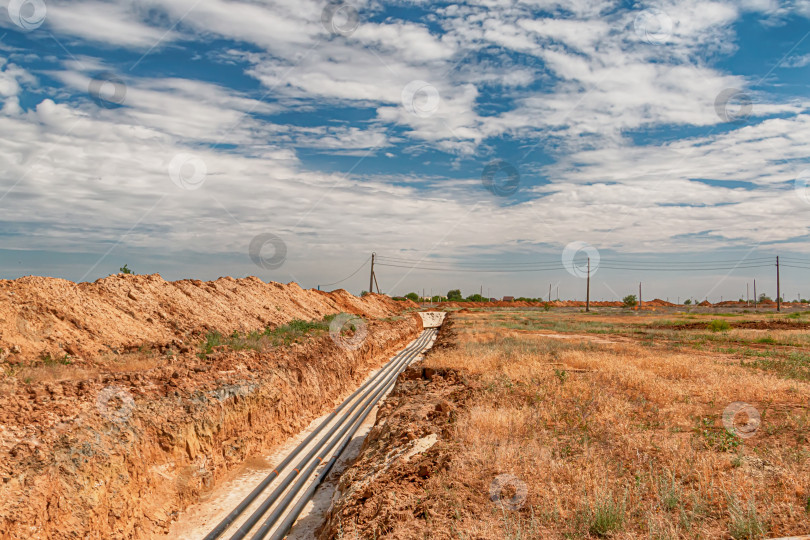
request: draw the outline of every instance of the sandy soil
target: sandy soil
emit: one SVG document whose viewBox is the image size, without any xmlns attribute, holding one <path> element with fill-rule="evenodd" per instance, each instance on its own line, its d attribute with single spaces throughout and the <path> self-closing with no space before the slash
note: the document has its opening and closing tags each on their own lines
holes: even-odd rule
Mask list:
<svg viewBox="0 0 810 540">
<path fill-rule="evenodd" d="M 402 304 L 374 294 L 358 299 L 341 290 L 331 293 L 303 290 L 295 284 L 266 284 L 254 278 L 238 280 L 225 278 L 209 283 L 188 281 L 169 283 L 156 276 L 114 276 L 94 283 L 77 285 L 42 277 L 0 282 L 0 347 L 4 348 L 0 386 L 0 538 L 145 538 L 166 533 L 181 510 L 207 496 L 240 465 L 260 470 L 266 464 L 250 456 L 262 456 L 333 407 L 333 397 L 348 392 L 421 330 L 419 317 L 401 315 Z M 262 330 L 294 319 L 321 320 L 324 315 L 344 311 L 365 316 L 368 334 L 356 348 L 346 349 L 327 335 L 298 339 L 288 345 L 235 350 L 224 344 L 200 355 L 202 333 Z"/>
<path fill-rule="evenodd" d="M 327 413 L 309 423 L 305 429 L 264 455 L 250 458 L 225 481 L 198 504 L 192 506 L 178 517 L 178 521 L 169 530 L 168 537 L 184 540 L 195 540 L 204 536 L 238 504 L 273 470 L 275 464 L 279 463 L 327 418 Z M 353 462 L 359 454 L 366 436 L 376 422 L 377 411 L 385 402 L 385 395 L 364 421 L 326 478 L 316 491 L 312 499 L 306 506 L 287 537 L 288 540 L 307 540 L 314 538 L 316 530 L 323 522 L 324 517 L 332 503 L 341 494 L 335 493 L 342 474 Z M 252 505 L 232 527 L 231 532 L 240 526 L 260 502 Z M 335 401 L 335 407 L 352 393 L 348 392 Z M 278 482 L 272 482 L 263 493 L 269 494 Z M 373 378 L 380 370 L 374 370 L 365 380 Z M 315 444 L 314 440 L 306 449 L 304 453 Z M 412 361 L 419 362 L 421 355 Z M 165 538 L 163 534 L 155 538 Z M 432 346 L 434 339 L 426 348 Z M 281 473 L 284 477 L 289 471 Z"/>
<path fill-rule="evenodd" d="M 254 277 L 239 279 L 226 277 L 210 282 L 191 280 L 167 282 L 158 275 L 126 275 L 120 274 L 88 283 L 74 283 L 54 278 L 26 277 L 12 281 L 0 280 L 0 362 L 17 363 L 42 361 L 45 354 L 54 359 L 68 358 L 73 365 L 81 365 L 101 355 L 129 352 L 145 347 L 186 352 L 191 336 L 213 330 L 226 334 L 236 331 L 243 332 L 286 323 L 293 319 L 318 320 L 329 314 L 344 312 L 380 318 L 398 313 L 406 306 L 387 297 L 373 294 L 358 299 L 344 290 L 329 292 L 303 289 L 295 283 L 266 283 Z"/>
</svg>

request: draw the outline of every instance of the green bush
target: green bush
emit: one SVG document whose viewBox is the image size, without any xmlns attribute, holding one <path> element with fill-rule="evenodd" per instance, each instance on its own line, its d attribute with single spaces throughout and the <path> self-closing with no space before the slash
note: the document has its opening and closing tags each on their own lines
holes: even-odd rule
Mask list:
<svg viewBox="0 0 810 540">
<path fill-rule="evenodd" d="M 636 306 L 637 302 L 637 298 L 636 295 L 628 295 L 623 298 L 623 302 L 624 306 L 630 308 Z"/>
<path fill-rule="evenodd" d="M 728 331 L 731 327 L 727 321 L 723 320 L 712 320 L 708 325 L 708 329 L 713 332 Z"/>
<path fill-rule="evenodd" d="M 412 301 L 417 302 L 419 299 L 419 295 L 414 292 L 410 292 L 405 295 L 405 299 L 406 298 Z"/>
</svg>

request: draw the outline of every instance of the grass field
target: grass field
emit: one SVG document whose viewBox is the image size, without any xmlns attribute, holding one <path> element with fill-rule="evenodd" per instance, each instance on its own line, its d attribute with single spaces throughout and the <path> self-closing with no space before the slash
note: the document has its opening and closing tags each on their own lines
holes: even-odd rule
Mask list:
<svg viewBox="0 0 810 540">
<path fill-rule="evenodd" d="M 427 486 L 435 514 L 431 529 L 447 531 L 452 538 L 766 538 L 810 533 L 810 334 L 803 324 L 810 321 L 810 314 L 777 315 L 756 313 L 704 314 L 604 311 L 595 313 L 505 310 L 492 312 L 467 311 L 453 315 L 457 346 L 429 356 L 426 367 L 458 370 L 476 388 L 474 399 L 458 410 L 451 434 L 455 444 L 452 470 L 435 475 Z"/>
</svg>

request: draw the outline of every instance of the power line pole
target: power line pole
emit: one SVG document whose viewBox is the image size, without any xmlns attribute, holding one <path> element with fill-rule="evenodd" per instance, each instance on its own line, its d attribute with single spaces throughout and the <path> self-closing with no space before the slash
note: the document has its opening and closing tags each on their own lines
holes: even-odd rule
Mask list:
<svg viewBox="0 0 810 540">
<path fill-rule="evenodd" d="M 753 283 L 754 303 L 754 307 L 756 310 L 757 306 L 757 300 L 758 300 L 756 288 L 756 281 L 757 280 L 753 279 Z"/>
<path fill-rule="evenodd" d="M 749 286 L 748 282 L 747 284 L 746 282 L 746 304 L 747 306 L 750 305 Z"/>
<path fill-rule="evenodd" d="M 640 281 L 639 286 L 639 306 L 640 310 L 643 306 L 642 301 L 642 284 Z"/>
<path fill-rule="evenodd" d="M 781 311 L 780 281 L 779 260 L 779 256 L 777 256 L 776 259 L 777 284 L 777 311 Z"/>
<path fill-rule="evenodd" d="M 374 272 L 374 266 L 376 253 L 372 253 L 371 260 L 370 281 L 369 289 L 369 293 L 373 293 L 374 277 L 375 279 Z"/>
<path fill-rule="evenodd" d="M 548 300 L 550 303 L 551 299 L 551 292 L 552 286 L 553 285 L 549 284 Z"/>
<path fill-rule="evenodd" d="M 589 312 L 590 290 L 590 258 L 588 258 L 587 274 L 586 297 L 586 312 Z"/>
</svg>

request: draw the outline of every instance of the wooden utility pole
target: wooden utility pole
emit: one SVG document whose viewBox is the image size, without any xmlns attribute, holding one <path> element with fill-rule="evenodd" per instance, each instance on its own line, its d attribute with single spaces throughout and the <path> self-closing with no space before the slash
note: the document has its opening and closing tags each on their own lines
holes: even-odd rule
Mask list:
<svg viewBox="0 0 810 540">
<path fill-rule="evenodd" d="M 754 307 L 756 310 L 757 306 L 757 300 L 758 300 L 756 288 L 756 281 L 754 278 L 753 283 L 754 303 Z"/>
<path fill-rule="evenodd" d="M 370 281 L 369 289 L 369 293 L 373 292 L 373 288 L 375 279 L 374 272 L 374 265 L 376 253 L 372 253 L 371 260 Z"/>
<path fill-rule="evenodd" d="M 781 311 L 781 296 L 780 281 L 779 256 L 777 256 L 776 259 L 777 286 L 777 311 Z"/>
<path fill-rule="evenodd" d="M 640 281 L 639 286 L 639 307 L 641 310 L 642 306 L 642 284 Z"/>
<path fill-rule="evenodd" d="M 746 305 L 749 306 L 750 304 L 749 288 L 749 284 L 747 282 L 746 285 Z"/>
<path fill-rule="evenodd" d="M 553 285 L 549 284 L 548 300 L 550 303 L 551 299 L 551 292 L 552 286 Z"/>
<path fill-rule="evenodd" d="M 587 274 L 586 297 L 586 312 L 589 312 L 590 287 L 590 258 L 588 258 Z"/>
</svg>

